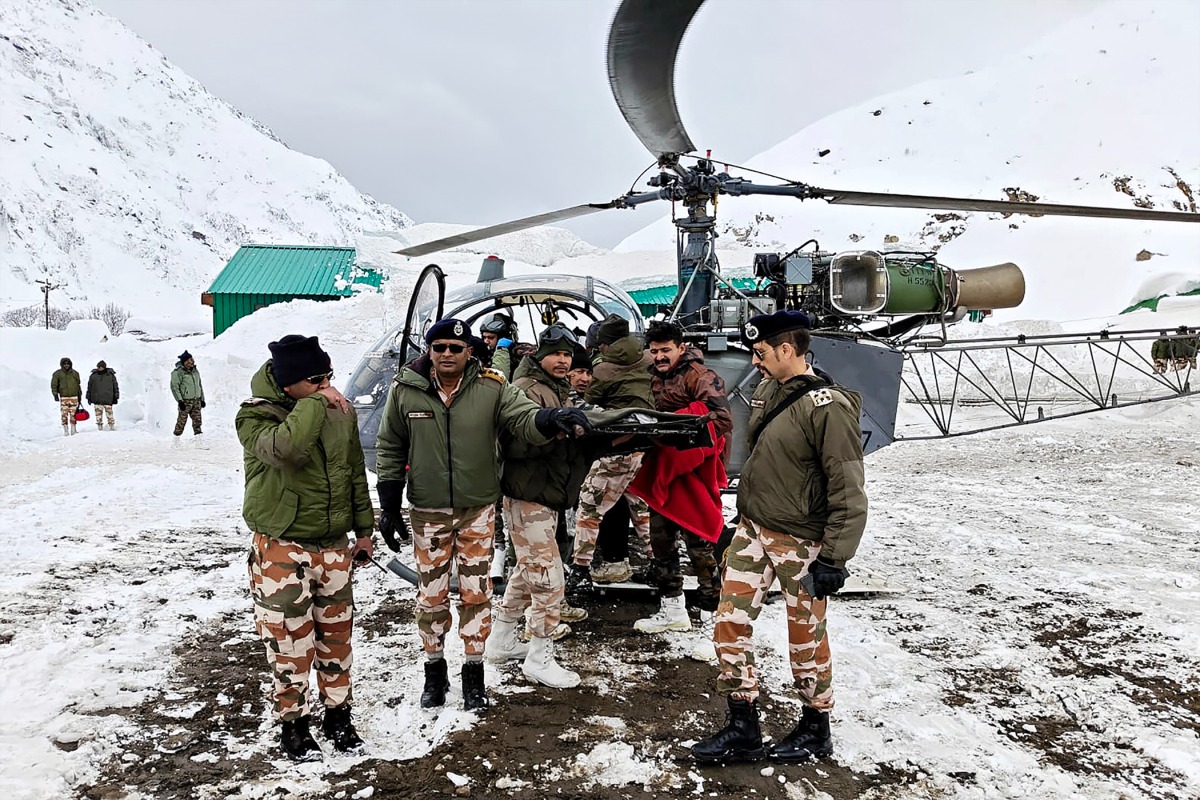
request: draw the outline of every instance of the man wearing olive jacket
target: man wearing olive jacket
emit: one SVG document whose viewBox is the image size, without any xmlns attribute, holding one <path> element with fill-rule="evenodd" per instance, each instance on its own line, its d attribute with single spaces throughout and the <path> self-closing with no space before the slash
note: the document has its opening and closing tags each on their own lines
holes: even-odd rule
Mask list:
<svg viewBox="0 0 1200 800">
<path fill-rule="evenodd" d="M 832 754 L 829 713 L 833 705 L 831 658 L 825 620 L 828 596 L 842 588 L 846 576 L 845 563 L 854 556 L 865 528 L 867 514 L 860 421 L 861 399 L 857 393 L 818 377 L 807 362 L 810 341 L 808 317 L 800 311 L 784 311 L 752 317 L 743 330 L 743 342 L 752 347 L 754 364 L 764 376 L 752 398 L 749 425 L 750 454 L 742 470 L 737 503 L 742 520 L 726 553 L 721 596 L 715 622 L 714 640 L 720 667 L 717 690 L 728 699 L 729 721 L 723 729 L 692 747 L 697 762 L 755 761 L 765 755 L 756 707 L 758 686 L 751 646 L 752 624 L 760 612 L 767 589 L 777 577 L 787 606 L 792 674 L 803 704 L 802 718 L 793 730 L 770 750 L 771 758 L 789 764 Z"/>
<path fill-rule="evenodd" d="M 501 496 L 498 439 L 502 430 L 527 444 L 544 445 L 557 435 L 588 427 L 587 418 L 577 408 L 541 408 L 495 370 L 482 367 L 472 355 L 470 327 L 459 319 L 445 319 L 433 324 L 425 336 L 430 350 L 399 371 L 390 390 L 377 441 L 377 488 L 383 513 L 379 527 L 392 551 L 399 551 L 399 540 L 410 537 L 401 506 L 406 482 L 418 575 L 417 626 L 427 659 L 421 707 L 443 706 L 449 683 L 443 644 L 451 623 L 448 593 L 452 558 L 457 564 L 459 583 L 459 631 L 467 657 L 461 673 L 464 709 L 485 711 L 488 704 L 484 684 L 484 651 L 491 628 L 491 583 L 489 574 L 494 534 L 495 503 Z"/>
<path fill-rule="evenodd" d="M 269 345 L 272 356 L 251 379 L 252 397 L 243 403 L 234 421 L 244 451 L 245 489 L 243 518 L 254 533 L 249 565 L 257 631 L 264 642 L 274 679 L 274 716 L 282 722 L 281 746 L 294 761 L 320 758 L 321 754 L 309 731 L 308 673 L 315 664 L 318 688 L 324 709 L 323 732 L 338 751 L 352 751 L 363 745 L 350 719 L 353 604 L 351 576 L 353 559 L 371 556 L 374 519 L 354 408 L 329 382 L 333 369 L 317 338 L 291 335 Z M 346 537 L 352 530 L 357 538 L 353 545 Z"/>
</svg>

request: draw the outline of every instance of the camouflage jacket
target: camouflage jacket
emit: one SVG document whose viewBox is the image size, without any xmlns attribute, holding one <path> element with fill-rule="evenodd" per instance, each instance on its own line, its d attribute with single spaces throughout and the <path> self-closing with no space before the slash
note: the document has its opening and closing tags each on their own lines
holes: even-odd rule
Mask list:
<svg viewBox="0 0 1200 800">
<path fill-rule="evenodd" d="M 364 458 L 353 406 L 347 414 L 336 408 L 329 409 L 323 396 L 313 395 L 296 402 L 275 385 L 268 360 L 250 380 L 253 397 L 241 404 L 234 423 L 244 450 L 245 486 L 243 516 L 251 530 L 276 538 L 310 542 L 324 546 L 345 545 L 347 533 L 352 530 L 360 537 L 370 536 L 374 526 L 374 514 L 369 494 Z"/>
<path fill-rule="evenodd" d="M 113 405 L 119 402 L 119 387 L 114 369 L 108 368 L 103 370 L 94 369 L 90 375 L 86 392 L 86 399 L 88 403 L 96 405 Z"/>
<path fill-rule="evenodd" d="M 823 544 L 821 554 L 840 566 L 854 556 L 865 528 L 867 515 L 860 416 L 861 399 L 857 392 L 838 386 L 811 391 L 763 427 L 762 422 L 772 409 L 794 392 L 819 379 L 815 376 L 800 376 L 782 384 L 769 378 L 761 381 L 752 398 L 748 437 L 758 436 L 741 472 L 737 498 L 738 511 L 764 527 Z"/>
<path fill-rule="evenodd" d="M 57 400 L 63 397 L 81 397 L 81 378 L 78 372 L 73 369 L 65 370 L 60 368 L 53 373 L 50 386 L 53 397 Z"/>
<path fill-rule="evenodd" d="M 728 437 L 733 428 L 733 420 L 724 382 L 716 372 L 705 366 L 703 352 L 692 346 L 686 346 L 678 362 L 667 374 L 661 374 L 651 365 L 650 369 L 652 390 L 656 409 L 660 411 L 675 412 L 688 407 L 693 402 L 703 402 L 715 416 L 713 422 L 717 435 Z"/>
<path fill-rule="evenodd" d="M 558 511 L 577 505 L 580 490 L 593 458 L 586 440 L 558 439 L 542 445 L 529 444 L 506 432 L 501 435 L 502 450 L 504 459 L 501 485 L 504 496 L 537 503 Z M 527 356 L 519 365 L 513 383 L 542 408 L 573 407 L 567 380 L 558 380 L 546 373 L 536 361 Z"/>
<path fill-rule="evenodd" d="M 499 371 L 481 367 L 477 360 L 469 359 L 461 384 L 449 407 L 444 405 L 431 378 L 432 363 L 426 355 L 401 368 L 390 389 L 378 435 L 376 469 L 379 480 L 407 481 L 409 500 L 414 507 L 464 509 L 493 504 L 500 496 L 499 432 L 506 430 L 516 438 L 532 444 L 546 444 L 549 440 L 537 431 L 533 420 L 540 407 L 507 381 Z"/>
<path fill-rule="evenodd" d="M 647 371 L 652 362 L 637 338 L 631 335 L 616 341 L 609 346 L 593 369 L 593 381 L 585 393 L 585 401 L 607 410 L 615 410 L 629 408 L 654 409 L 654 401 L 650 385 L 650 377 Z"/>
</svg>

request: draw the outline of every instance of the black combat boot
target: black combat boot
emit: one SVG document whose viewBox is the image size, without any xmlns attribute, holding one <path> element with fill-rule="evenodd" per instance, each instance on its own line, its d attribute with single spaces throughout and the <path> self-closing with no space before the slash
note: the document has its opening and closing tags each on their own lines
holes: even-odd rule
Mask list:
<svg viewBox="0 0 1200 800">
<path fill-rule="evenodd" d="M 823 712 L 809 706 L 805 706 L 800 720 L 791 733 L 773 747 L 770 754 L 772 759 L 785 763 L 797 763 L 816 758 L 829 757 L 833 751 L 828 711 Z"/>
<path fill-rule="evenodd" d="M 280 742 L 282 748 L 289 758 L 295 761 L 314 761 L 322 759 L 322 753 L 312 736 L 309 729 L 310 717 L 304 716 L 296 719 L 283 721 Z"/>
<path fill-rule="evenodd" d="M 420 699 L 421 708 L 429 708 L 441 706 L 445 704 L 446 693 L 449 688 L 447 661 L 443 658 L 435 660 L 426 660 L 424 667 L 425 677 L 424 687 Z"/>
<path fill-rule="evenodd" d="M 692 748 L 693 759 L 700 763 L 752 762 L 762 759 L 765 755 L 759 723 L 758 709 L 754 703 L 729 697 L 726 726 L 715 734 L 696 743 Z"/>
<path fill-rule="evenodd" d="M 466 661 L 462 669 L 462 689 L 464 710 L 471 711 L 485 712 L 489 704 L 484 685 L 484 665 L 482 661 Z"/>
<path fill-rule="evenodd" d="M 572 565 L 566 576 L 565 583 L 565 594 L 571 596 L 588 593 L 592 592 L 594 588 L 589 566 Z"/>
<path fill-rule="evenodd" d="M 341 706 L 326 709 L 322 725 L 322 729 L 326 738 L 332 742 L 336 750 L 340 752 L 354 752 L 363 746 L 363 742 L 357 733 L 352 722 L 350 706 L 346 704 Z"/>
</svg>

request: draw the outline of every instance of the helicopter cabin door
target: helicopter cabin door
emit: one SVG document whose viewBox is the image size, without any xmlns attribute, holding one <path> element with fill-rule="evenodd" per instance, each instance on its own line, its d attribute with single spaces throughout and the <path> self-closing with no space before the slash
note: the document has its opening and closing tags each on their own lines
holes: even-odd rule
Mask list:
<svg viewBox="0 0 1200 800">
<path fill-rule="evenodd" d="M 445 275 L 437 264 L 430 264 L 424 268 L 413 287 L 403 332 L 397 348 L 399 365 L 407 363 L 425 350 L 424 334 L 431 325 L 441 319 L 444 310 L 445 288 Z"/>
</svg>

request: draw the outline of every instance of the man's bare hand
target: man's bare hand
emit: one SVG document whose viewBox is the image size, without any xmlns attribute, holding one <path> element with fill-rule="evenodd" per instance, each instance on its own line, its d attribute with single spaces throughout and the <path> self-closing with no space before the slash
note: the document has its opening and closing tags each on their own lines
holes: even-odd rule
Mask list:
<svg viewBox="0 0 1200 800">
<path fill-rule="evenodd" d="M 337 389 L 330 385 L 325 385 L 316 392 L 326 399 L 327 408 L 340 408 L 343 414 L 348 413 L 349 409 L 349 401 Z"/>
</svg>

